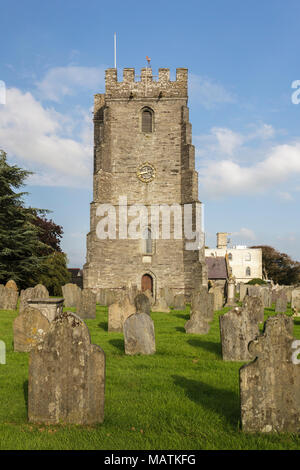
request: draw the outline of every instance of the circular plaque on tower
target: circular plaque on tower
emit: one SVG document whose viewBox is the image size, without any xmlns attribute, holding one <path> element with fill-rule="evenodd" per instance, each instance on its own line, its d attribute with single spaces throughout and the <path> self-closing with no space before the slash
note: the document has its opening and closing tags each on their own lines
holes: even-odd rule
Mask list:
<svg viewBox="0 0 300 470">
<path fill-rule="evenodd" d="M 144 162 L 138 169 L 137 172 L 137 176 L 142 182 L 147 183 L 151 182 L 155 177 L 156 175 L 156 171 L 154 166 L 148 162 Z"/>
</svg>

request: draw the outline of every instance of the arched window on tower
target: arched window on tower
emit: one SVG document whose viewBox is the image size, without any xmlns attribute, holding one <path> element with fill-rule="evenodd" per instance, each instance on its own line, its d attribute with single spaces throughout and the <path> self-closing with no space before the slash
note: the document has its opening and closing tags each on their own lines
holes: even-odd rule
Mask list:
<svg viewBox="0 0 300 470">
<path fill-rule="evenodd" d="M 153 111 L 149 108 L 144 108 L 142 112 L 142 132 L 147 133 L 152 133 L 153 131 Z"/>
<path fill-rule="evenodd" d="M 145 230 L 144 234 L 144 238 L 143 243 L 144 241 L 144 247 L 143 252 L 146 254 L 152 254 L 153 252 L 152 237 L 151 230 L 148 226 Z"/>
<path fill-rule="evenodd" d="M 246 276 L 251 276 L 251 271 L 250 267 L 247 267 L 246 270 Z"/>
</svg>

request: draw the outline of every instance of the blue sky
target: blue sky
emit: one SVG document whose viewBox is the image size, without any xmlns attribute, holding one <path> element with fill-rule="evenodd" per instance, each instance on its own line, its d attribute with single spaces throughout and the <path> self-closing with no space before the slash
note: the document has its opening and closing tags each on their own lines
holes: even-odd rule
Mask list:
<svg viewBox="0 0 300 470">
<path fill-rule="evenodd" d="M 113 66 L 113 33 L 117 32 L 119 78 L 123 67 L 135 67 L 137 75 L 145 63 L 146 55 L 150 56 L 154 74 L 161 67 L 169 67 L 174 77 L 176 67 L 187 67 L 189 71 L 189 103 L 199 180 L 199 198 L 205 205 L 206 244 L 215 247 L 216 231 L 230 231 L 232 242 L 239 244 L 268 244 L 300 261 L 300 105 L 292 103 L 292 82 L 300 79 L 299 52 L 299 1 L 258 0 L 160 1 L 142 2 L 138 1 L 116 2 L 69 0 L 23 0 L 6 2 L 0 1 L 2 44 L 1 50 L 0 79 L 6 83 L 6 104 L 0 104 L 0 145 L 8 154 L 9 161 L 36 172 L 28 182 L 28 204 L 53 210 L 51 217 L 64 228 L 63 248 L 68 255 L 70 267 L 81 267 L 85 259 L 85 236 L 89 229 L 89 204 L 92 199 L 92 168 L 93 154 L 92 117 L 93 93 L 104 92 L 104 69 Z"/>
</svg>

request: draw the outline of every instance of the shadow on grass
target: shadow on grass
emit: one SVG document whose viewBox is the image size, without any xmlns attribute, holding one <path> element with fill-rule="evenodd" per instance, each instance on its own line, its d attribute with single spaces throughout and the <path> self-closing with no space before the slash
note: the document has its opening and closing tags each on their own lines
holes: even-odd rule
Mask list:
<svg viewBox="0 0 300 470">
<path fill-rule="evenodd" d="M 27 410 L 28 408 L 28 380 L 26 380 L 27 381 L 24 381 L 23 385 L 24 397 Z"/>
<path fill-rule="evenodd" d="M 239 401 L 239 397 L 237 393 L 227 390 L 216 388 L 202 382 L 185 378 L 177 375 L 172 375 L 175 385 L 183 388 L 187 397 L 194 402 L 206 408 L 211 410 L 224 417 L 229 424 L 235 428 L 236 428 L 236 424 L 240 418 Z"/>
<path fill-rule="evenodd" d="M 123 353 L 124 353 L 124 343 L 123 339 L 110 339 L 109 342 L 110 344 Z"/>
<path fill-rule="evenodd" d="M 99 327 L 105 331 L 108 331 L 108 322 L 100 322 L 98 325 Z"/>
<path fill-rule="evenodd" d="M 174 316 L 181 319 L 186 319 L 187 321 L 190 317 L 190 315 L 185 313 L 186 314 L 177 314 L 173 313 Z"/>
<path fill-rule="evenodd" d="M 185 329 L 183 328 L 185 327 L 175 327 L 175 330 L 179 332 L 186 333 Z"/>
<path fill-rule="evenodd" d="M 222 357 L 221 344 L 219 343 L 214 342 L 210 341 L 206 341 L 199 338 L 192 338 L 188 339 L 188 342 L 191 346 L 204 349 L 208 351 L 209 352 L 213 353 L 220 357 Z"/>
</svg>

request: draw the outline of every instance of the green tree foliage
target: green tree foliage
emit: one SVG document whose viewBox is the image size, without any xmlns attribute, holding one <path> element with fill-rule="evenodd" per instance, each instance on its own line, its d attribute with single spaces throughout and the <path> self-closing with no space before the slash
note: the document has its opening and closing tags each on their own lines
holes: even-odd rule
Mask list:
<svg viewBox="0 0 300 470">
<path fill-rule="evenodd" d="M 45 258 L 42 267 L 43 274 L 39 275 L 38 282 L 46 286 L 50 294 L 56 296 L 61 296 L 62 294 L 61 286 L 71 281 L 71 275 L 67 268 L 67 258 L 65 254 L 61 252 L 52 250 L 54 251 Z"/>
<path fill-rule="evenodd" d="M 253 279 L 246 284 L 250 285 L 266 285 L 267 283 L 267 282 L 259 278 L 255 278 Z"/>
<path fill-rule="evenodd" d="M 33 173 L 7 163 L 5 151 L 0 151 L 0 283 L 5 283 L 10 279 L 14 279 L 20 289 L 25 288 L 42 282 L 49 290 L 50 295 L 61 295 L 61 285 L 69 281 L 71 277 L 67 269 L 67 259 L 60 246 L 63 231 L 62 227 L 56 224 L 51 220 L 46 219 L 45 214 L 50 211 L 34 208 L 25 208 L 23 197 L 28 193 L 17 191 L 20 187 L 24 186 L 26 178 Z"/>
<path fill-rule="evenodd" d="M 263 245 L 264 246 L 254 246 L 250 248 L 262 248 L 262 257 L 263 271 L 268 278 L 268 279 L 272 279 L 275 283 L 286 285 L 296 284 L 300 282 L 300 263 L 291 259 L 287 254 L 279 252 L 272 247 Z"/>
<path fill-rule="evenodd" d="M 38 255 L 37 250 L 42 249 L 42 244 L 39 239 L 38 232 L 38 228 L 33 224 L 35 210 L 24 207 L 23 196 L 28 193 L 15 191 L 24 185 L 24 181 L 31 172 L 22 169 L 14 165 L 12 166 L 7 163 L 5 152 L 0 151 L 0 283 L 5 283 L 10 279 L 14 279 L 18 286 L 22 288 L 30 284 L 30 280 L 40 272 L 42 260 Z"/>
</svg>

